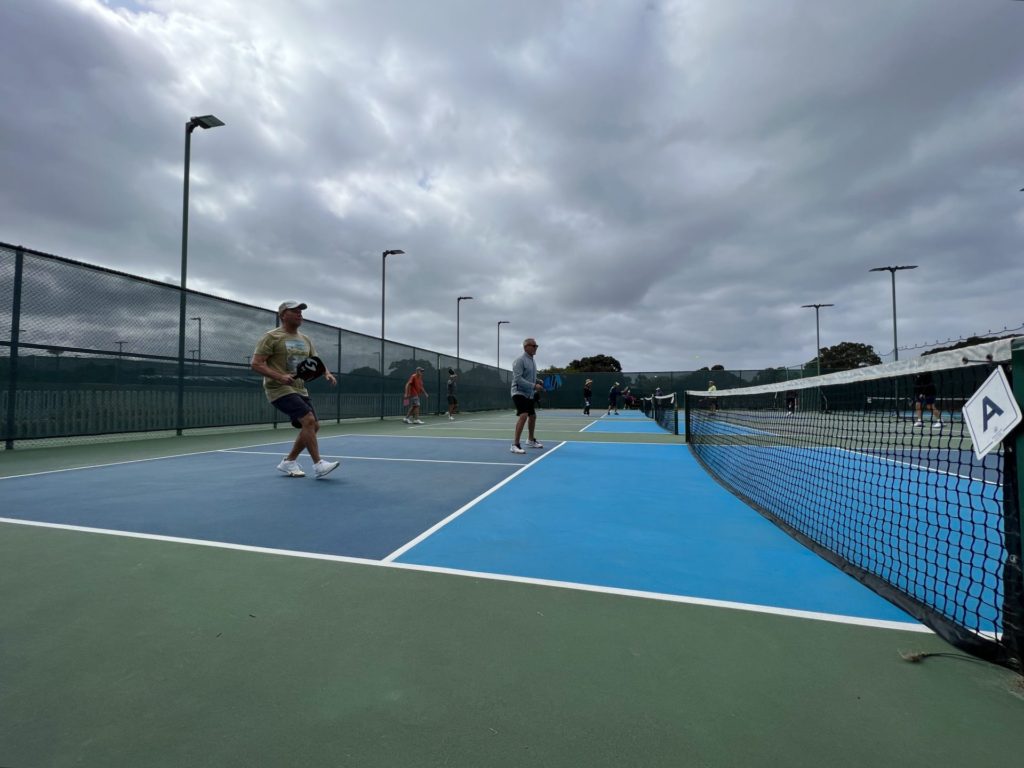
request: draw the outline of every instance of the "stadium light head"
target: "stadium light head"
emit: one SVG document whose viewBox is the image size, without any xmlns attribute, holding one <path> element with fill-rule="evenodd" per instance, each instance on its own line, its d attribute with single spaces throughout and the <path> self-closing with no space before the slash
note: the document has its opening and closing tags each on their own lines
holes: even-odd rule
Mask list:
<svg viewBox="0 0 1024 768">
<path fill-rule="evenodd" d="M 901 266 L 887 266 L 868 269 L 871 272 L 889 271 L 894 273 L 895 271 L 902 270 L 914 269 L 918 267 L 918 265 L 905 265 Z"/>
<path fill-rule="evenodd" d="M 219 127 L 226 124 L 214 115 L 204 115 L 202 116 L 193 116 L 190 120 L 188 126 L 192 129 L 199 127 L 205 129 Z"/>
<path fill-rule="evenodd" d="M 386 250 L 383 252 L 383 256 L 405 254 L 404 250 L 398 249 L 392 249 L 390 250 Z"/>
</svg>

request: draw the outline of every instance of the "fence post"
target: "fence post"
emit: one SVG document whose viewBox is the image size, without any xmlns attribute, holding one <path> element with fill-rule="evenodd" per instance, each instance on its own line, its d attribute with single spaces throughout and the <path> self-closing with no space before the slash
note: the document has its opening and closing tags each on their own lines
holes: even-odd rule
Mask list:
<svg viewBox="0 0 1024 768">
<path fill-rule="evenodd" d="M 1004 568 L 1004 638 L 1006 646 L 1015 657 L 1018 673 L 1024 666 L 1024 561 L 1024 485 L 1020 482 L 1024 474 L 1024 424 L 1019 424 L 1004 442 L 1004 515 L 1006 519 L 1007 562 Z M 1016 338 L 1011 343 L 1011 382 L 1014 396 L 1019 406 L 1024 410 L 1024 338 Z"/>
<path fill-rule="evenodd" d="M 21 246 L 17 246 L 16 252 L 11 329 L 8 396 L 7 410 L 5 421 L 5 447 L 8 451 L 14 448 L 15 432 L 15 422 L 19 353 L 20 321 L 20 308 L 23 278 L 24 252 Z"/>
<path fill-rule="evenodd" d="M 341 417 L 341 390 L 340 381 L 342 374 L 341 368 L 342 364 L 342 330 L 339 326 L 337 330 L 338 341 L 337 339 L 337 356 L 336 375 L 338 379 L 338 383 L 335 387 L 336 411 L 336 422 L 340 425 Z"/>
</svg>

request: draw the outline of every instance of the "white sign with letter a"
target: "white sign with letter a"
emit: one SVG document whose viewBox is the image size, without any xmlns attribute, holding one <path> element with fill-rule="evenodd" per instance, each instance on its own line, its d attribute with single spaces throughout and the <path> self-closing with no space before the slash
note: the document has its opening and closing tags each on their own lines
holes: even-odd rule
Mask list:
<svg viewBox="0 0 1024 768">
<path fill-rule="evenodd" d="M 969 429 L 976 457 L 980 459 L 993 450 L 1014 427 L 1022 421 L 1022 414 L 1011 387 L 1001 366 L 997 366 L 993 372 L 962 409 L 963 417 Z"/>
</svg>

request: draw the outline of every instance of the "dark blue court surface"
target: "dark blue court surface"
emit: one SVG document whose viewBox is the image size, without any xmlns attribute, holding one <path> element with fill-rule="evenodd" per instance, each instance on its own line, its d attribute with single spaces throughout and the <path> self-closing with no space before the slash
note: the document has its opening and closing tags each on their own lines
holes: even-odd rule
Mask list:
<svg viewBox="0 0 1024 768">
<path fill-rule="evenodd" d="M 381 559 L 516 471 L 537 455 L 517 456 L 510 454 L 505 440 L 341 436 L 321 440 L 322 455 L 343 457 L 341 467 L 324 479 L 314 481 L 308 457 L 299 459 L 310 477 L 289 479 L 274 469 L 289 446 L 284 443 L 0 480 L 5 517 L 28 520 L 326 554 Z"/>
<path fill-rule="evenodd" d="M 812 553 L 718 485 L 694 460 L 685 446 L 567 443 L 398 558 L 400 562 L 488 572 L 893 621 L 913 621 L 905 613 Z"/>
</svg>

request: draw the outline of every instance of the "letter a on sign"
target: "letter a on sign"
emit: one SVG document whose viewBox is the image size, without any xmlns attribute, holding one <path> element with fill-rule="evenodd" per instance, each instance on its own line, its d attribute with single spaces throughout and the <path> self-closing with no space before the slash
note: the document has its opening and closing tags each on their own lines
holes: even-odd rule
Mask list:
<svg viewBox="0 0 1024 768">
<path fill-rule="evenodd" d="M 980 459 L 997 447 L 1005 436 L 1022 420 L 1021 409 L 1015 398 L 1011 387 L 1001 366 L 997 366 L 988 378 L 967 402 L 962 410 L 964 420 L 969 429 L 976 457 Z"/>
<path fill-rule="evenodd" d="M 982 400 L 983 422 L 983 432 L 988 430 L 990 418 L 994 416 L 1003 415 L 1004 411 L 993 401 L 988 397 L 984 397 Z"/>
</svg>

